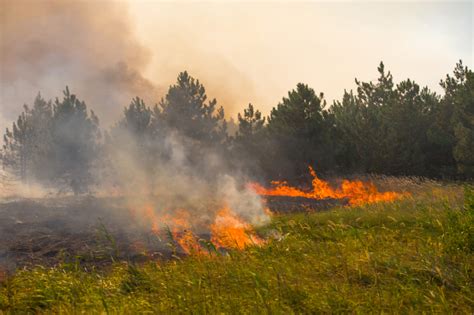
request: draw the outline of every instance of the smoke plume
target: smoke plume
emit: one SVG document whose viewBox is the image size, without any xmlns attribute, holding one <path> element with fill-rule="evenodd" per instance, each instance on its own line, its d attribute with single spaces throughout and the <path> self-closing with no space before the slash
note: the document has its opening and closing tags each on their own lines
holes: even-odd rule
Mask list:
<svg viewBox="0 0 474 315">
<path fill-rule="evenodd" d="M 240 217 L 253 224 L 259 225 L 268 221 L 268 217 L 263 208 L 262 200 L 256 192 L 246 186 L 247 178 L 228 166 L 223 155 L 217 150 L 173 131 L 168 130 L 160 137 L 163 141 L 155 141 L 148 143 L 146 151 L 162 152 L 149 159 L 130 131 L 117 127 L 112 134 L 119 140 L 108 147 L 105 156 L 110 156 L 109 165 L 112 172 L 105 174 L 100 174 L 97 179 L 100 194 L 108 196 L 117 194 L 125 198 L 128 208 L 133 210 L 142 218 L 150 219 L 147 215 L 154 214 L 162 225 L 165 221 L 160 220 L 167 216 L 175 216 L 176 211 L 185 211 L 192 214 L 192 221 L 188 224 L 198 232 L 205 231 L 215 218 L 218 211 L 226 206 Z M 174 222 L 165 222 L 170 225 Z"/>
<path fill-rule="evenodd" d="M 60 96 L 66 84 L 97 113 L 102 126 L 108 127 L 118 120 L 123 108 L 136 96 L 143 98 L 147 104 L 152 105 L 158 102 L 179 71 L 188 70 L 208 87 L 208 94 L 218 99 L 220 105 L 225 107 L 226 115 L 234 115 L 251 100 L 245 97 L 253 94 L 253 83 L 224 56 L 202 51 L 194 42 L 199 35 L 189 32 L 183 37 L 180 30 L 175 30 L 173 37 L 164 27 L 157 28 L 159 46 L 144 46 L 138 37 L 134 26 L 136 22 L 126 2 L 108 1 L 21 0 L 17 1 L 6 0 L 0 3 L 0 62 L 2 75 L 0 79 L 0 127 L 2 131 L 16 119 L 25 103 L 30 104 L 38 92 L 48 99 Z"/>
<path fill-rule="evenodd" d="M 0 26 L 1 32 L 0 49 L 1 79 L 0 122 L 4 124 L 15 119 L 21 110 L 23 102 L 30 103 L 39 91 L 47 98 L 59 96 L 65 85 L 69 85 L 98 115 L 107 124 L 114 121 L 131 98 L 137 95 L 149 101 L 155 101 L 160 93 L 160 89 L 141 74 L 150 61 L 150 52 L 135 39 L 125 4 L 107 1 L 65 1 L 59 0 L 37 1 L 22 0 L 20 1 L 1 1 Z"/>
</svg>

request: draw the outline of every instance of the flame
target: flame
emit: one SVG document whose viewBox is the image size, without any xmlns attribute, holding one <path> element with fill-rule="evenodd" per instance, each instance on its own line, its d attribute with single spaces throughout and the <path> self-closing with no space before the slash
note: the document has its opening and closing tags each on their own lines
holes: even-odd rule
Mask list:
<svg viewBox="0 0 474 315">
<path fill-rule="evenodd" d="M 151 229 L 154 234 L 158 234 L 160 230 L 159 227 L 159 221 L 156 215 L 155 214 L 153 207 L 150 205 L 145 205 L 143 209 L 144 216 L 151 222 Z M 136 213 L 132 208 L 132 213 L 135 217 Z"/>
<path fill-rule="evenodd" d="M 252 245 L 260 245 L 264 242 L 253 232 L 250 225 L 235 215 L 228 207 L 223 207 L 217 214 L 214 223 L 210 225 L 211 233 L 211 242 L 218 248 L 228 248 L 243 249 Z"/>
<path fill-rule="evenodd" d="M 194 221 L 190 211 L 178 208 L 171 211 L 166 211 L 157 208 L 150 203 L 144 206 L 131 209 L 133 217 L 143 217 L 149 225 L 152 232 L 160 237 L 165 235 L 166 226 L 169 230 L 173 239 L 186 254 L 193 255 L 209 255 L 208 250 L 203 247 L 197 233 L 204 233 L 203 237 L 209 240 L 216 248 L 231 249 L 244 249 L 250 246 L 261 245 L 266 242 L 257 236 L 250 224 L 245 221 L 234 212 L 231 207 L 227 206 L 224 199 L 220 204 L 226 205 L 221 208 L 216 207 L 217 211 L 209 211 L 215 214 L 214 218 L 209 219 L 206 224 Z M 249 183 L 248 188 L 263 196 L 279 196 L 302 197 L 314 199 L 324 199 L 328 198 L 339 199 L 347 199 L 350 205 L 358 205 L 383 201 L 392 201 L 402 197 L 406 193 L 386 192 L 379 192 L 374 184 L 370 182 L 343 180 L 339 188 L 334 188 L 327 182 L 319 178 L 313 168 L 309 167 L 309 171 L 312 176 L 312 190 L 304 190 L 291 186 L 285 181 L 271 181 L 272 188 L 266 188 L 257 183 Z M 273 213 L 268 208 L 264 208 L 264 212 L 269 216 Z"/>
<path fill-rule="evenodd" d="M 150 205 L 146 205 L 141 208 L 144 218 L 149 222 L 152 233 L 160 237 L 164 234 L 166 226 L 172 235 L 173 241 L 175 241 L 186 254 L 191 255 L 205 255 L 209 252 L 203 248 L 190 223 L 190 213 L 183 209 L 178 209 L 169 214 L 158 216 L 155 211 L 154 207 Z M 226 206 L 217 211 L 214 221 L 208 228 L 211 234 L 210 240 L 216 248 L 235 249 L 243 249 L 251 245 L 259 245 L 263 244 L 263 240 L 258 237 L 253 231 L 251 226 L 236 215 L 229 207 Z M 137 213 L 133 209 L 131 213 Z"/>
<path fill-rule="evenodd" d="M 179 244 L 186 254 L 193 254 L 202 255 L 207 253 L 201 246 L 198 239 L 191 230 L 184 230 L 181 232 L 175 230 L 172 232 L 174 238 L 178 244 Z"/>
<path fill-rule="evenodd" d="M 309 171 L 313 178 L 311 191 L 305 191 L 295 187 L 290 186 L 286 181 L 271 181 L 272 188 L 266 188 L 257 183 L 249 183 L 249 187 L 254 190 L 257 194 L 265 196 L 279 196 L 302 197 L 314 199 L 324 199 L 328 198 L 339 199 L 348 199 L 349 204 L 353 206 L 383 201 L 392 201 L 402 197 L 404 194 L 393 192 L 379 192 L 373 183 L 368 182 L 344 180 L 339 188 L 333 188 L 326 182 L 317 177 L 316 173 L 313 168 L 309 165 Z"/>
<path fill-rule="evenodd" d="M 201 247 L 198 239 L 191 230 L 191 226 L 189 222 L 190 215 L 189 212 L 183 209 L 178 209 L 173 216 L 168 215 L 163 218 L 164 220 L 170 228 L 174 240 L 178 243 L 185 253 L 190 254 L 203 254 L 205 253 Z"/>
</svg>

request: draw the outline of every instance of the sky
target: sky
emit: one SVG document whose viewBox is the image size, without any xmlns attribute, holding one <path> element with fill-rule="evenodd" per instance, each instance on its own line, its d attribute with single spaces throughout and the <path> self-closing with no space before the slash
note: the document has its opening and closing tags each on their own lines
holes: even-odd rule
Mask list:
<svg viewBox="0 0 474 315">
<path fill-rule="evenodd" d="M 342 97 L 343 91 L 355 88 L 354 78 L 367 81 L 377 79 L 377 66 L 381 60 L 397 81 L 409 78 L 440 93 L 439 81 L 451 72 L 459 58 L 472 69 L 474 59 L 473 24 L 474 2 L 432 1 L 341 1 L 327 2 L 305 1 L 222 1 L 218 2 L 131 0 L 126 1 L 56 0 L 2 0 L 0 18 L 0 71 L 0 125 L 2 129 L 19 115 L 25 102 L 30 104 L 39 90 L 47 99 L 59 96 L 66 85 L 96 111 L 104 126 L 109 126 L 118 119 L 133 96 L 140 95 L 151 105 L 158 102 L 180 71 L 186 70 L 204 84 L 210 98 L 216 97 L 229 117 L 233 117 L 251 102 L 266 115 L 299 82 L 306 83 L 318 92 L 324 92 L 329 104 Z"/>
</svg>

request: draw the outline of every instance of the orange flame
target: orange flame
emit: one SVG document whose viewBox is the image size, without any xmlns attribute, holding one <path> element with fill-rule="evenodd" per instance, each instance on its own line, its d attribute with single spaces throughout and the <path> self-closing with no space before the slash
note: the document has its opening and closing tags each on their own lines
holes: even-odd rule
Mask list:
<svg viewBox="0 0 474 315">
<path fill-rule="evenodd" d="M 144 216 L 151 222 L 151 229 L 153 233 L 157 234 L 159 231 L 159 221 L 155 214 L 153 207 L 150 205 L 146 205 L 143 209 Z M 135 216 L 135 211 L 132 210 L 132 212 Z"/>
<path fill-rule="evenodd" d="M 186 254 L 203 254 L 205 253 L 201 247 L 197 238 L 192 231 L 189 221 L 190 216 L 189 212 L 183 209 L 177 209 L 172 217 L 170 214 L 162 216 L 162 220 L 163 224 L 169 227 L 173 240 L 177 242 Z"/>
<path fill-rule="evenodd" d="M 211 226 L 211 242 L 218 248 L 228 248 L 243 249 L 252 245 L 259 245 L 263 243 L 263 240 L 258 237 L 252 230 L 250 225 L 243 221 L 232 212 L 227 206 L 219 210 L 214 222 Z"/>
<path fill-rule="evenodd" d="M 318 178 L 315 172 L 311 166 L 309 166 L 309 171 L 313 178 L 311 191 L 305 191 L 295 187 L 290 186 L 286 181 L 271 181 L 273 188 L 266 188 L 257 183 L 250 183 L 249 186 L 251 188 L 260 195 L 267 196 L 279 196 L 302 197 L 314 199 L 324 199 L 328 198 L 339 199 L 347 198 L 350 205 L 359 205 L 376 202 L 385 201 L 392 201 L 396 199 L 401 198 L 404 194 L 393 192 L 379 192 L 373 183 L 365 183 L 361 181 L 357 181 L 343 180 L 340 188 L 334 189 L 326 182 Z"/>
<path fill-rule="evenodd" d="M 173 235 L 173 236 L 177 243 L 179 244 L 186 254 L 194 254 L 201 255 L 206 253 L 203 249 L 199 243 L 198 239 L 191 230 L 184 230 L 180 232 L 175 229 L 174 228 Z"/>
<path fill-rule="evenodd" d="M 187 255 L 204 255 L 208 253 L 201 245 L 190 224 L 190 214 L 188 211 L 181 209 L 174 211 L 173 215 L 167 214 L 163 215 L 159 218 L 152 205 L 147 205 L 142 208 L 144 217 L 150 222 L 151 230 L 155 235 L 163 235 L 163 228 L 167 226 L 172 234 L 173 239 Z M 228 207 L 224 207 L 217 212 L 214 222 L 209 227 L 211 235 L 211 241 L 216 248 L 237 249 L 243 249 L 251 245 L 258 245 L 263 244 L 263 240 L 258 237 L 253 231 L 250 225 L 234 214 L 232 210 Z"/>
</svg>

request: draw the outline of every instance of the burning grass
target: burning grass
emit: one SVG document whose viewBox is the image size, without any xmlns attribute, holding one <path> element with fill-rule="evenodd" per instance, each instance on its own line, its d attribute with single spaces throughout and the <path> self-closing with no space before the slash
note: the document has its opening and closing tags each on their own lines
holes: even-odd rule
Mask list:
<svg viewBox="0 0 474 315">
<path fill-rule="evenodd" d="M 0 310 L 7 312 L 47 312 L 76 313 L 82 312 L 133 313 L 143 312 L 162 313 L 238 313 L 242 312 L 263 313 L 332 313 L 336 312 L 375 313 L 385 312 L 390 313 L 428 312 L 433 313 L 472 313 L 474 306 L 473 276 L 474 244 L 473 239 L 474 213 L 472 195 L 467 194 L 463 205 L 463 189 L 458 186 L 445 186 L 428 182 L 420 184 L 412 184 L 417 190 L 416 195 L 389 203 L 375 203 L 349 208 L 345 207 L 326 212 L 274 216 L 271 223 L 257 230 L 259 235 L 267 240 L 263 246 L 248 246 L 243 250 L 230 250 L 225 252 L 210 250 L 208 255 L 194 255 L 165 262 L 151 262 L 139 265 L 117 261 L 109 270 L 86 269 L 75 263 L 61 264 L 53 268 L 38 267 L 20 271 L 3 282 L 0 288 Z"/>
<path fill-rule="evenodd" d="M 231 249 L 237 249 L 242 250 L 250 246 L 259 246 L 265 243 L 254 231 L 252 225 L 228 204 L 226 198 L 215 200 L 205 200 L 203 204 L 206 211 L 200 211 L 196 209 L 190 211 L 185 208 L 168 208 L 162 205 L 162 200 L 158 197 L 151 200 L 145 199 L 145 203 L 132 206 L 131 211 L 136 216 L 144 218 L 153 233 L 162 240 L 167 232 L 171 239 L 176 242 L 184 253 L 190 255 L 209 255 L 209 248 L 226 250 Z M 276 196 L 286 198 L 291 204 L 291 199 L 296 198 L 297 203 L 304 199 L 319 201 L 336 200 L 347 200 L 347 204 L 351 206 L 381 202 L 393 201 L 409 195 L 408 193 L 401 193 L 390 191 L 381 193 L 372 182 L 343 180 L 340 188 L 334 189 L 326 182 L 318 178 L 314 170 L 310 167 L 308 168 L 313 178 L 311 191 L 305 191 L 296 187 L 289 186 L 286 182 L 273 182 L 274 188 L 266 188 L 256 183 L 249 183 L 245 189 L 247 196 L 251 196 L 255 201 L 256 193 L 265 199 L 253 203 L 253 208 L 257 210 L 265 220 L 270 216 L 272 210 L 264 211 L 266 205 L 275 205 L 275 201 L 270 198 Z M 239 202 L 244 202 L 240 197 Z M 249 211 L 248 206 L 245 212 Z M 279 212 L 277 208 L 275 212 Z"/>
<path fill-rule="evenodd" d="M 380 192 L 372 182 L 365 182 L 358 180 L 351 181 L 344 179 L 339 188 L 334 188 L 327 182 L 318 178 L 313 168 L 309 165 L 309 171 L 312 177 L 312 190 L 303 190 L 297 187 L 290 186 L 286 181 L 272 181 L 272 188 L 266 188 L 257 183 L 250 183 L 249 187 L 253 189 L 259 194 L 265 196 L 277 196 L 300 197 L 319 200 L 324 199 L 347 199 L 350 205 L 360 205 L 377 202 L 393 201 L 407 195 L 406 193 L 400 193 L 392 191 Z"/>
<path fill-rule="evenodd" d="M 165 214 L 159 210 L 155 210 L 152 206 L 148 205 L 133 213 L 145 216 L 151 226 L 151 231 L 159 239 L 166 239 L 167 237 L 179 245 L 179 249 L 188 255 L 205 255 L 209 254 L 209 249 L 237 249 L 242 250 L 249 246 L 260 245 L 264 243 L 255 233 L 252 226 L 237 214 L 228 206 L 224 206 L 216 212 L 212 221 L 201 218 L 192 217 L 192 212 L 182 209 L 177 209 Z"/>
<path fill-rule="evenodd" d="M 249 246 L 261 245 L 265 242 L 255 234 L 251 226 L 232 213 L 232 210 L 227 207 L 225 207 L 218 212 L 214 222 L 211 226 L 211 231 L 212 235 L 211 242 L 218 248 L 222 248 L 226 249 L 230 248 L 239 249 L 244 249 Z"/>
<path fill-rule="evenodd" d="M 160 193 L 129 196 L 75 198 L 71 197 L 60 198 L 56 197 L 14 200 L 10 202 L 0 203 L 0 266 L 10 270 L 20 267 L 38 264 L 51 266 L 61 262 L 69 262 L 79 257 L 81 262 L 97 266 L 107 264 L 111 260 L 143 261 L 162 257 L 168 260 L 171 256 L 194 255 L 209 255 L 210 251 L 222 251 L 265 245 L 266 241 L 254 231 L 255 227 L 269 222 L 270 215 L 306 211 L 317 211 L 340 205 L 357 205 L 398 199 L 410 194 L 397 192 L 403 185 L 392 187 L 394 191 L 380 192 L 371 181 L 355 181 L 343 180 L 340 188 L 334 188 L 317 177 L 311 168 L 313 190 L 305 190 L 280 182 L 276 187 L 268 188 L 252 183 L 246 187 L 224 180 L 217 195 L 207 190 L 185 195 L 173 190 L 159 189 Z"/>
</svg>

